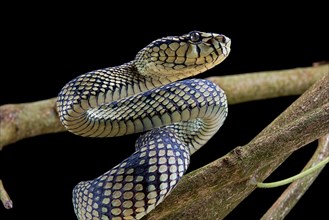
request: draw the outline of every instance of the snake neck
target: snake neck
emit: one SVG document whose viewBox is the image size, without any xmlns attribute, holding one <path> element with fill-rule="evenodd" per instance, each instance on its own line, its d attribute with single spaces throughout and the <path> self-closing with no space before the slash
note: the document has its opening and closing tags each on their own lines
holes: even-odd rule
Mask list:
<svg viewBox="0 0 329 220">
<path fill-rule="evenodd" d="M 115 67 L 124 70 L 126 70 L 129 75 L 133 78 L 137 78 L 141 80 L 140 82 L 144 83 L 145 82 L 151 81 L 155 83 L 154 87 L 150 88 L 151 89 L 153 88 L 162 86 L 170 83 L 173 82 L 193 76 L 194 75 L 190 73 L 172 74 L 163 74 L 156 72 L 153 71 L 149 69 L 145 69 L 141 68 L 141 62 L 137 59 L 130 62 L 117 67 Z"/>
</svg>

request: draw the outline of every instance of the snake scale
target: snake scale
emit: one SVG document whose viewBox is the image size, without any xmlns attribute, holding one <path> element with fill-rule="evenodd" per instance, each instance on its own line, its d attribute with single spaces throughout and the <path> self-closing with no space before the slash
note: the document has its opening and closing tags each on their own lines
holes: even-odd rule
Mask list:
<svg viewBox="0 0 329 220">
<path fill-rule="evenodd" d="M 190 160 L 190 156 L 201 147 L 219 130 L 227 115 L 227 103 L 224 91 L 217 85 L 208 80 L 191 78 L 209 69 L 222 62 L 229 55 L 231 42 L 229 38 L 221 34 L 193 31 L 181 36 L 169 36 L 155 40 L 138 52 L 135 59 L 122 65 L 96 70 L 80 75 L 66 84 L 59 93 L 57 101 L 57 107 L 61 122 L 67 130 L 77 135 L 88 137 L 110 137 L 126 135 L 139 132 L 145 132 L 136 140 L 135 151 L 130 156 L 107 172 L 92 180 L 78 183 L 73 190 L 73 204 L 75 213 L 79 219 L 140 219 L 152 210 L 167 197 L 187 170 Z"/>
</svg>

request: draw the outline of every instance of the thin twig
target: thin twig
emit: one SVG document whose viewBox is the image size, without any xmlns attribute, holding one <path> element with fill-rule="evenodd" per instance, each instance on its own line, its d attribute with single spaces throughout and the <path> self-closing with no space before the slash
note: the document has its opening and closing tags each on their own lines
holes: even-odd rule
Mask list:
<svg viewBox="0 0 329 220">
<path fill-rule="evenodd" d="M 5 189 L 3 185 L 2 180 L 0 180 L 0 200 L 1 200 L 3 204 L 6 209 L 9 209 L 13 208 L 13 203 Z"/>
</svg>

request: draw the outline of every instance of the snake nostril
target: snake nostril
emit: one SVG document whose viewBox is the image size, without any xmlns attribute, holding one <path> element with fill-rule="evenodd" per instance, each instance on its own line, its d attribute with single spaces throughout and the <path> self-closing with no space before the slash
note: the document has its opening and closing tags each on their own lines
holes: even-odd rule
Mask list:
<svg viewBox="0 0 329 220">
<path fill-rule="evenodd" d="M 208 39 L 206 42 L 206 43 L 211 44 L 213 43 L 213 39 Z"/>
</svg>

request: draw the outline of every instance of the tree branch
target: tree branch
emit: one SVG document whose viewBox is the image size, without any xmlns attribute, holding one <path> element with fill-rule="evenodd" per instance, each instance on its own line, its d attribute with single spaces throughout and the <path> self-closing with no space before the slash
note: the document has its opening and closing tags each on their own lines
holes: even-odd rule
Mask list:
<svg viewBox="0 0 329 220">
<path fill-rule="evenodd" d="M 260 100 L 285 96 L 295 95 L 299 95 L 304 92 L 319 79 L 325 74 L 329 72 L 329 64 L 316 66 L 303 68 L 297 68 L 285 70 L 281 70 L 260 72 L 240 74 L 224 76 L 220 76 L 208 77 L 208 79 L 214 82 L 223 88 L 227 95 L 229 104 L 234 104 L 257 100 Z"/>
<path fill-rule="evenodd" d="M 56 98 L 52 98 L 46 100 L 29 103 L 15 104 L 9 104 L 0 106 L 0 150 L 5 146 L 12 143 L 22 139 L 39 135 L 44 134 L 65 131 L 65 129 L 62 125 L 59 119 L 55 106 Z"/>
</svg>

